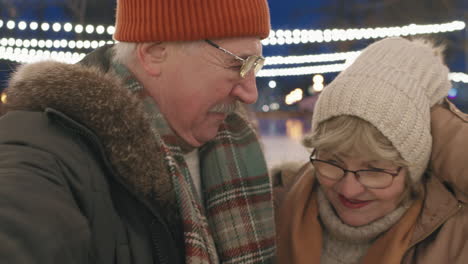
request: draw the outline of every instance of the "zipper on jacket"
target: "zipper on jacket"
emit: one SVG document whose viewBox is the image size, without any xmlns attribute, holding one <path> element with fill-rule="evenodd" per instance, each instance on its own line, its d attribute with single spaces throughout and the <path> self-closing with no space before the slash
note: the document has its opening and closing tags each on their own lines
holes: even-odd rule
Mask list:
<svg viewBox="0 0 468 264">
<path fill-rule="evenodd" d="M 158 241 L 159 232 L 156 231 L 156 221 L 153 220 L 151 223 L 150 227 L 151 233 L 151 238 L 154 249 L 155 255 L 155 259 L 156 259 L 159 261 L 156 263 L 161 264 L 169 264 L 169 262 L 168 257 L 163 254 L 159 244 Z"/>
<path fill-rule="evenodd" d="M 150 225 L 151 239 L 153 245 L 156 252 L 156 256 L 160 263 L 170 263 L 166 256 L 164 259 L 160 246 L 157 242 L 157 239 L 160 234 L 154 230 L 156 230 L 155 226 L 156 222 L 159 222 L 167 232 L 172 239 L 172 244 L 175 245 L 175 240 L 169 228 L 161 215 L 153 209 L 147 200 L 141 197 L 125 184 L 115 171 L 106 156 L 102 146 L 99 141 L 96 135 L 80 124 L 61 113 L 53 109 L 46 109 L 46 113 L 53 114 L 54 118 L 58 121 L 57 123 L 65 129 L 86 139 L 97 148 L 100 157 L 111 174 L 117 176 L 112 178 L 114 179 L 138 201 L 145 205 L 157 220 L 152 220 Z"/>
</svg>

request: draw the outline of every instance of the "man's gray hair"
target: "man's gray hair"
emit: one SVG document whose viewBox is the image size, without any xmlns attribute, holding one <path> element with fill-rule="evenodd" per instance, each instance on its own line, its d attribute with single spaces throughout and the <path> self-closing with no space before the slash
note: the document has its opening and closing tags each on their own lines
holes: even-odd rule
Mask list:
<svg viewBox="0 0 468 264">
<path fill-rule="evenodd" d="M 114 54 L 113 59 L 114 62 L 119 63 L 126 65 L 128 64 L 134 59 L 135 55 L 136 48 L 138 43 L 134 42 L 119 42 L 114 45 L 113 50 Z"/>
<path fill-rule="evenodd" d="M 136 55 L 135 53 L 138 43 L 136 42 L 119 42 L 114 45 L 113 50 L 114 54 L 113 61 L 117 63 L 121 63 L 122 64 L 127 65 L 132 62 Z M 173 42 L 179 48 L 187 52 L 190 52 L 205 42 L 201 40 L 196 41 L 189 41 Z"/>
</svg>

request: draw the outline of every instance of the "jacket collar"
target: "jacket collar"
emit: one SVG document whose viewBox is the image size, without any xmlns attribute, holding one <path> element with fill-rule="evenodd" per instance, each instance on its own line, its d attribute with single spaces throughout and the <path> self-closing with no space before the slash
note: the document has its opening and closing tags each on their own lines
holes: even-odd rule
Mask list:
<svg viewBox="0 0 468 264">
<path fill-rule="evenodd" d="M 128 90 L 122 80 L 111 71 L 103 72 L 105 64 L 94 66 L 77 64 L 73 65 L 47 61 L 20 66 L 12 76 L 7 91 L 8 99 L 7 110 L 21 110 L 44 111 L 48 108 L 55 109 L 93 132 L 99 139 L 110 162 L 118 177 L 124 181 L 134 192 L 158 201 L 163 208 L 174 208 L 176 202 L 171 179 L 165 165 L 161 148 L 161 144 L 154 135 L 150 123 L 150 118 L 145 112 L 142 101 Z"/>
<path fill-rule="evenodd" d="M 425 186 L 425 197 L 423 206 L 420 217 L 417 220 L 414 230 L 413 236 L 411 241 L 411 245 L 416 244 L 427 237 L 445 222 L 449 218 L 457 212 L 459 208 L 459 201 L 435 175 L 433 175 L 427 179 Z"/>
</svg>

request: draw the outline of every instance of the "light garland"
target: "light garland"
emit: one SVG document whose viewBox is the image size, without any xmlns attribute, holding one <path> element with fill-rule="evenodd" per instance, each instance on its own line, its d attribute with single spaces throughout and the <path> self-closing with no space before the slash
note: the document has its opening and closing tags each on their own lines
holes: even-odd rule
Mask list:
<svg viewBox="0 0 468 264">
<path fill-rule="evenodd" d="M 459 72 L 451 72 L 453 73 L 449 73 L 449 79 L 452 81 L 457 82 L 468 83 L 468 74 Z"/>
<path fill-rule="evenodd" d="M 74 25 L 68 22 L 62 23 L 57 22 L 53 23 L 44 22 L 40 24 L 38 22 L 34 21 L 28 23 L 24 21 L 16 22 L 12 20 L 4 21 L 0 19 L 0 28 L 5 27 L 10 30 L 18 29 L 22 31 L 26 30 L 29 25 L 29 29 L 33 31 L 40 29 L 45 32 L 51 31 L 56 32 L 64 31 L 66 32 L 70 32 L 74 30 L 75 33 L 79 34 L 83 33 L 92 34 L 96 33 L 100 35 L 104 34 L 111 35 L 115 34 L 115 27 L 111 25 L 106 27 L 102 25 L 95 25 L 87 24 L 89 25 L 74 24 Z"/>
<path fill-rule="evenodd" d="M 456 31 L 465 29 L 465 22 L 461 21 L 453 21 L 448 23 L 423 25 L 411 24 L 403 26 L 369 28 L 329 29 L 320 30 L 306 29 L 282 30 L 271 30 L 268 38 L 262 41 L 263 45 L 279 45 L 321 42 L 344 41 L 364 39 L 374 39 L 395 36 L 407 36 L 423 34 L 431 34 Z M 10 30 L 18 29 L 23 31 L 28 28 L 33 31 L 40 29 L 46 32 L 51 31 L 58 32 L 62 31 L 69 32 L 73 31 L 78 34 L 84 33 L 91 34 L 102 34 L 113 35 L 116 28 L 112 25 L 108 26 L 87 24 L 88 25 L 74 24 L 68 22 L 62 23 L 57 22 L 53 23 L 44 22 L 40 24 L 34 21 L 28 23 L 24 21 L 16 22 L 12 20 L 4 21 L 0 19 L 0 29 L 4 26 Z"/>
<path fill-rule="evenodd" d="M 348 61 L 346 63 L 340 64 L 331 64 L 316 66 L 295 67 L 289 68 L 262 69 L 257 75 L 257 77 L 270 77 L 293 76 L 310 75 L 314 74 L 325 73 L 333 73 L 340 72 L 346 69 L 352 62 Z M 450 81 L 457 82 L 468 83 L 468 74 L 464 73 L 456 72 L 451 72 L 448 77 Z"/>
<path fill-rule="evenodd" d="M 0 46 L 0 59 L 8 60 L 20 63 L 30 63 L 45 60 L 55 60 L 57 61 L 71 64 L 76 63 L 85 57 L 87 55 L 84 53 L 77 53 L 67 52 L 59 51 L 61 52 L 45 50 L 28 49 L 24 48 L 22 49 L 18 48 L 6 47 Z"/>
<path fill-rule="evenodd" d="M 45 48 L 49 49 L 53 48 L 57 49 L 61 48 L 78 49 L 93 49 L 109 44 L 115 44 L 115 41 L 110 40 L 106 41 L 102 40 L 79 40 L 77 41 L 64 39 L 60 40 L 44 39 L 42 40 L 34 39 L 1 38 L 0 41 L 0 46 L 8 47 L 29 48 Z M 299 64 L 326 62 L 339 61 L 351 59 L 357 57 L 360 53 L 360 51 L 354 51 L 350 52 L 343 52 L 311 55 L 295 56 L 276 56 L 266 57 L 265 65 Z"/>
<path fill-rule="evenodd" d="M 351 52 L 347 52 L 331 53 L 311 55 L 293 56 L 278 56 L 266 57 L 265 65 L 274 65 L 295 64 L 303 64 L 310 63 L 327 62 L 340 61 L 352 59 L 356 58 L 361 52 L 359 51 L 355 51 Z"/>
<path fill-rule="evenodd" d="M 64 39 L 60 40 L 44 39 L 45 40 L 31 39 L 24 39 L 6 38 L 2 38 L 0 41 L 0 46 L 8 47 L 29 48 L 29 47 L 36 48 L 48 48 L 46 49 L 54 48 L 59 49 L 59 48 L 80 49 L 95 49 L 99 47 L 103 46 L 107 44 L 114 44 L 116 41 L 108 40 L 109 41 L 101 40 L 77 40 L 79 41 L 72 40 L 68 40 Z"/>
<path fill-rule="evenodd" d="M 270 36 L 266 39 L 262 40 L 262 44 L 266 46 L 271 45 L 300 44 L 313 43 L 344 41 L 367 39 L 373 39 L 397 36 L 408 36 L 424 34 L 433 34 L 463 30 L 465 27 L 465 22 L 461 21 L 454 21 L 448 23 L 438 24 L 420 25 L 412 24 L 400 27 L 388 27 L 366 28 L 336 29 L 314 30 L 299 29 L 289 30 L 270 30 Z"/>
<path fill-rule="evenodd" d="M 262 69 L 257 75 L 257 77 L 266 77 L 289 76 L 294 76 L 307 75 L 321 73 L 328 73 L 339 72 L 345 69 L 348 64 L 344 63 L 342 64 L 331 64 L 315 66 L 308 66 L 300 67 L 284 68 L 266 69 Z"/>
<path fill-rule="evenodd" d="M 65 40 L 34 40 L 11 39 L 2 38 L 0 41 L 0 59 L 2 59 L 25 63 L 51 59 L 67 63 L 75 63 L 85 57 L 87 53 L 42 50 L 34 48 L 50 48 L 55 47 L 60 48 L 64 48 L 76 45 L 76 48 L 87 48 L 88 46 L 92 48 L 96 45 L 101 46 L 114 41 L 100 41 L 78 41 L 74 42 Z M 283 57 L 279 56 L 271 57 L 267 57 L 265 65 L 292 64 L 300 64 L 322 62 L 329 62 L 345 60 L 345 63 L 331 64 L 299 67 L 262 69 L 256 76 L 259 77 L 296 76 L 323 73 L 330 73 L 341 72 L 355 60 L 361 51 L 355 51 L 353 52 L 348 52 L 312 55 Z M 468 83 L 468 75 L 464 73 L 453 72 L 449 74 L 449 79 L 455 82 L 459 82 Z M 76 43 L 71 45 L 70 43 Z"/>
</svg>

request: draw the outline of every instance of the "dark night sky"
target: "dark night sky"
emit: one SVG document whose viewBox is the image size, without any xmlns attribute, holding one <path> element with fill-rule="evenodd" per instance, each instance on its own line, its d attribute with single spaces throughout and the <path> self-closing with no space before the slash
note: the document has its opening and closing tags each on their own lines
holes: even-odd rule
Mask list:
<svg viewBox="0 0 468 264">
<path fill-rule="evenodd" d="M 468 1 L 463 0 L 333 0 L 268 0 L 271 14 L 272 29 L 306 29 L 353 28 L 406 25 L 412 23 L 422 24 L 443 23 L 457 19 L 466 21 L 468 13 Z M 0 19 L 6 20 L 10 18 L 17 20 L 36 21 L 78 22 L 77 17 L 72 15 L 63 5 L 64 0 L 0 0 Z M 330 43 L 312 43 L 304 45 L 265 46 L 264 55 L 268 56 L 279 55 L 283 56 L 328 53 L 359 50 L 375 40 L 361 40 Z M 467 28 L 463 31 L 436 35 L 440 38 L 449 42 L 449 58 L 447 62 L 451 71 L 467 72 L 466 48 L 467 44 Z M 88 7 L 86 11 L 85 23 L 106 25 L 113 24 L 114 18 L 115 0 L 88 0 Z M 310 81 L 310 77 L 287 77 L 277 79 L 288 84 L 289 88 L 296 87 L 303 87 Z M 6 77 L 5 64 L 0 63 L 0 89 L 4 86 Z M 45 35 L 34 37 L 66 38 L 68 36 L 43 34 Z M 9 12 L 8 2 L 16 4 L 16 12 Z M 14 37 L 27 38 L 32 38 L 25 32 L 20 32 Z M 331 80 L 337 74 L 327 74 L 326 79 Z M 259 78 L 260 86 L 264 86 L 264 82 L 266 78 Z"/>
</svg>

